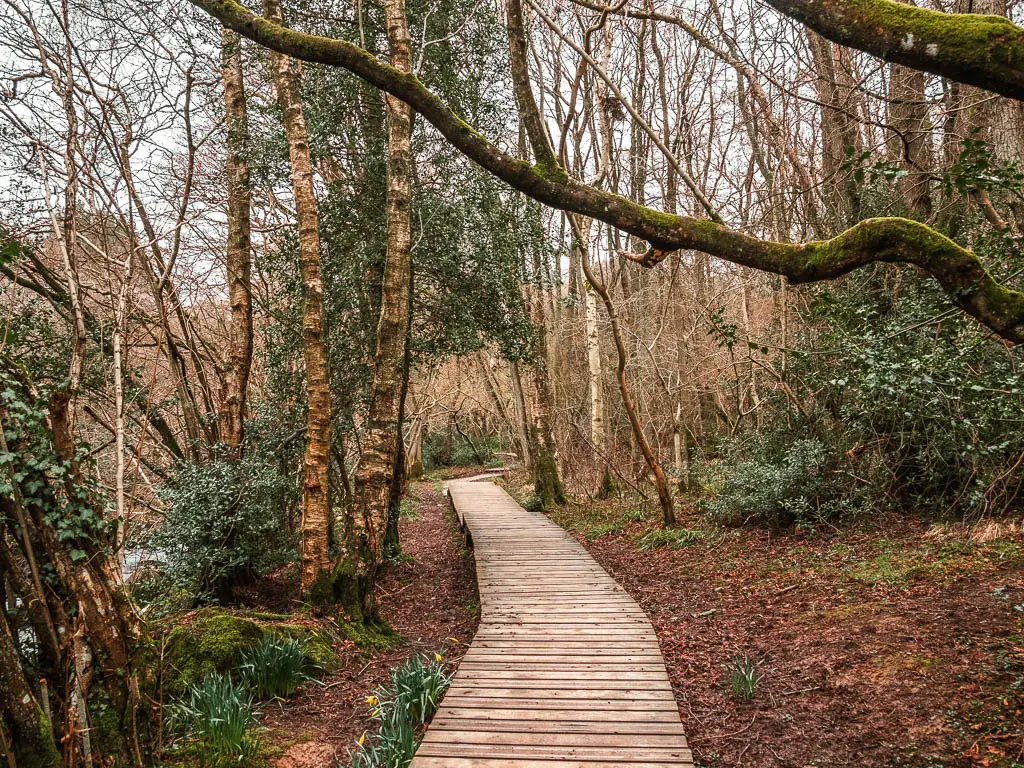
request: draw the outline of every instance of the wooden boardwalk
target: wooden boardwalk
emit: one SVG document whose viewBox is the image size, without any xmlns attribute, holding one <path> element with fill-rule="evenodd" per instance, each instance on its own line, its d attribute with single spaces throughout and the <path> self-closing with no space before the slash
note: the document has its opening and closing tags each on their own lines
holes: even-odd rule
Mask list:
<svg viewBox="0 0 1024 768">
<path fill-rule="evenodd" d="M 448 493 L 474 548 L 482 608 L 481 625 L 412 763 L 413 768 L 553 768 L 554 764 L 584 768 L 612 768 L 616 766 L 693 766 L 655 633 L 645 613 L 575 540 L 542 514 L 527 512 L 494 483 L 465 481 L 451 482 Z"/>
</svg>

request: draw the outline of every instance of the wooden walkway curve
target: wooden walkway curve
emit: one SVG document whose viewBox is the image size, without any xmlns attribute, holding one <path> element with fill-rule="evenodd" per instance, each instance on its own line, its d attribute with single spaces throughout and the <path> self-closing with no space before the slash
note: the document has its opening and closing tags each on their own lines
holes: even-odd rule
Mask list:
<svg viewBox="0 0 1024 768">
<path fill-rule="evenodd" d="M 494 483 L 461 480 L 449 484 L 451 501 L 474 547 L 482 612 L 481 625 L 412 763 L 412 768 L 552 768 L 555 764 L 580 768 L 612 768 L 616 766 L 693 766 L 657 639 L 646 614 L 573 538 L 542 514 L 527 512 Z"/>
</svg>

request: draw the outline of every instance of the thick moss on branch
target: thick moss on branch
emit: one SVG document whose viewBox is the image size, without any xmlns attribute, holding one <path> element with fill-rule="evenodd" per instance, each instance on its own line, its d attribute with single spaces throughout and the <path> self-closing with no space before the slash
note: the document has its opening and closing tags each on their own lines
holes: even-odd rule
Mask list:
<svg viewBox="0 0 1024 768">
<path fill-rule="evenodd" d="M 514 188 L 544 204 L 597 219 L 651 243 L 651 250 L 637 262 L 651 267 L 672 251 L 691 248 L 748 267 L 787 276 L 796 283 L 832 279 L 875 261 L 902 262 L 917 265 L 934 276 L 956 304 L 1004 338 L 1015 343 L 1024 342 L 1024 294 L 1007 288 L 992 278 L 976 255 L 922 224 L 905 219 L 885 218 L 866 220 L 830 241 L 790 244 L 760 240 L 711 221 L 661 212 L 514 158 L 500 150 L 454 112 L 414 76 L 399 72 L 350 42 L 291 31 L 253 14 L 233 0 L 192 0 L 226 25 L 261 44 L 300 59 L 342 67 L 411 105 L 465 155 Z M 946 34 L 950 25 L 977 24 L 965 39 L 997 49 L 995 53 L 971 53 L 972 61 L 988 56 L 1007 68 L 991 75 L 1020 77 L 1020 94 L 1024 97 L 1024 30 L 996 17 L 960 17 L 919 10 L 884 0 L 770 0 L 774 6 L 788 13 L 831 19 L 834 24 L 850 23 L 852 30 L 863 29 L 883 11 L 897 14 L 887 18 L 906 34 L 930 23 L 931 35 Z M 915 36 L 914 48 L 932 38 Z M 913 66 L 909 59 L 892 56 L 893 60 Z"/>
<path fill-rule="evenodd" d="M 1024 100 L 1024 30 L 1004 17 L 976 14 L 949 14 L 887 0 L 767 0 L 773 7 L 831 40 L 913 68 L 945 76 L 957 81 L 987 89 L 1018 100 Z"/>
</svg>

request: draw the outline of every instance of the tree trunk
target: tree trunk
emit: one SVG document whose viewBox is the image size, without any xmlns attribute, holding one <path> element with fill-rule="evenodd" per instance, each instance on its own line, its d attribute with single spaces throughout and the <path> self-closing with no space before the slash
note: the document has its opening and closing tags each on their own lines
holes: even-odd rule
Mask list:
<svg viewBox="0 0 1024 768">
<path fill-rule="evenodd" d="M 25 768 L 60 768 L 62 762 L 51 724 L 48 720 L 22 669 L 12 634 L 5 617 L 0 613 L 0 713 L 3 717 L 0 723 L 0 733 L 3 737 L 0 747 L 0 753 L 9 751 L 15 765 Z"/>
<path fill-rule="evenodd" d="M 890 157 L 907 173 L 899 182 L 901 196 L 911 216 L 924 221 L 931 215 L 930 176 L 933 167 L 931 131 L 926 98 L 924 72 L 893 63 L 890 67 L 890 81 L 888 126 L 890 130 L 887 139 Z M 915 5 L 914 0 L 899 0 L 905 4 Z"/>
<path fill-rule="evenodd" d="M 859 218 L 859 194 L 852 173 L 843 167 L 851 150 L 856 157 L 862 146 L 851 100 L 854 83 L 849 64 L 850 51 L 832 43 L 808 28 L 806 33 L 817 71 L 816 88 L 818 101 L 823 105 L 820 114 L 820 131 L 823 185 L 826 201 L 839 228 L 843 227 Z"/>
<path fill-rule="evenodd" d="M 972 138 L 988 143 L 996 160 L 1003 163 L 1021 163 L 1024 159 L 1024 102 L 995 96 L 989 91 L 969 86 L 959 86 L 957 94 L 959 102 L 952 105 L 958 118 L 955 122 L 956 142 L 951 145 L 950 160 L 955 160 L 961 149 L 959 141 L 965 138 Z M 1006 0 L 957 0 L 954 12 L 1007 17 L 1010 5 Z M 1009 225 L 994 208 L 987 192 L 976 190 L 971 197 L 980 205 L 985 216 L 996 228 L 1005 228 Z M 1024 228 L 1024 206 L 1018 198 L 1011 196 L 1007 203 L 1017 227 Z"/>
<path fill-rule="evenodd" d="M 223 379 L 220 438 L 228 446 L 230 458 L 238 459 L 243 451 L 245 406 L 253 351 L 252 297 L 251 293 L 250 204 L 251 197 L 248 162 L 245 155 L 248 143 L 248 121 L 242 67 L 241 42 L 238 34 L 224 27 L 222 34 L 222 66 L 227 134 L 227 180 L 228 226 L 226 260 L 226 271 L 230 310 L 229 346 Z"/>
<path fill-rule="evenodd" d="M 271 52 L 271 61 L 288 144 L 299 236 L 299 256 L 304 292 L 303 334 L 307 384 L 308 408 L 306 443 L 303 462 L 303 511 L 301 527 L 301 589 L 312 603 L 329 601 L 330 591 L 322 588 L 330 573 L 329 544 L 330 540 L 329 469 L 331 438 L 331 397 L 324 324 L 323 283 L 321 268 L 318 214 L 308 136 L 301 96 L 301 63 L 281 54 Z M 264 11 L 268 17 L 283 24 L 279 0 L 264 0 Z"/>
<path fill-rule="evenodd" d="M 519 453 L 523 456 L 524 463 L 528 463 L 529 450 L 525 433 L 521 428 L 517 408 L 514 402 L 510 407 L 503 398 L 499 390 L 499 386 L 491 367 L 492 363 L 491 359 L 483 350 L 479 350 L 476 355 L 486 390 L 497 411 L 508 427 L 519 448 Z"/>
<path fill-rule="evenodd" d="M 382 278 L 380 311 L 371 398 L 360 463 L 355 476 L 353 498 L 346 520 L 342 560 L 338 568 L 335 591 L 352 619 L 376 622 L 377 612 L 374 591 L 375 579 L 382 559 L 387 527 L 389 501 L 399 454 L 403 389 L 407 376 L 406 358 L 410 323 L 411 255 L 412 109 L 402 101 L 390 95 L 386 97 L 388 123 L 388 172 L 386 261 Z M 391 66 L 404 73 L 412 72 L 410 41 L 403 0 L 384 0 Z"/>
<path fill-rule="evenodd" d="M 520 369 L 518 362 L 513 360 L 510 364 L 510 376 L 513 392 L 513 405 L 515 414 L 518 437 L 523 453 L 524 467 L 528 472 L 532 472 L 534 463 L 533 448 L 530 438 L 530 422 Z"/>
<path fill-rule="evenodd" d="M 410 364 L 409 347 L 411 340 L 411 323 L 407 323 L 407 337 L 399 403 L 399 410 L 396 425 L 396 454 L 393 464 L 393 471 L 388 504 L 385 544 L 386 550 L 396 552 L 400 551 L 400 537 L 399 524 L 401 508 L 401 500 L 407 486 L 409 464 L 403 433 L 409 385 Z M 409 296 L 411 301 L 412 295 L 412 284 L 410 283 Z"/>
<path fill-rule="evenodd" d="M 13 492 L 0 495 L 0 519 L 13 535 L 10 547 L 4 541 L 0 558 L 7 576 L 19 583 L 21 602 L 28 607 L 33 630 L 39 634 L 41 671 L 50 671 L 59 715 L 53 721 L 55 738 L 64 744 L 66 765 L 78 765 L 99 745 L 99 753 L 120 765 L 141 764 L 136 733 L 138 697 L 131 694 L 139 682 L 130 665 L 141 627 L 110 574 L 117 568 L 108 552 L 114 536 L 91 530 L 69 536 L 55 527 L 54 511 L 63 512 L 59 499 L 75 499 L 75 504 L 88 508 L 97 522 L 104 515 L 100 504 L 89 495 L 89 487 L 78 464 L 68 389 L 55 389 L 49 401 L 49 415 L 40 419 L 51 440 L 43 444 L 31 436 L 39 417 L 24 415 L 43 408 L 36 393 L 17 365 L 0 356 L 0 383 L 27 407 L 16 410 L 0 408 L 1 431 L 14 435 L 12 441 L 0 437 L 0 450 L 9 455 L 8 476 Z M 35 689 L 23 674 L 21 686 L 14 671 L 28 668 L 16 662 L 8 676 L 0 674 L 0 707 L 5 708 L 5 724 L 10 717 L 22 723 L 39 721 L 26 705 L 43 708 L 42 685 Z M 21 658 L 10 635 L 0 641 L 1 668 L 7 669 L 11 649 Z M 68 469 L 65 475 L 56 479 L 40 468 L 40 453 L 44 465 L 56 460 Z M 25 562 L 33 581 L 18 577 L 21 567 L 6 570 L 8 563 Z M 11 685 L 22 710 L 5 700 Z M 45 746 L 44 732 L 38 738 L 23 744 Z M 38 765 L 49 765 L 47 752 L 42 751 Z M 40 574 L 48 574 L 43 598 Z M 0 619 L 0 633 L 9 631 L 5 619 Z M 74 662 L 86 657 L 92 660 L 86 667 Z M 22 486 L 32 489 L 28 497 L 21 492 Z"/>
<path fill-rule="evenodd" d="M 535 493 L 540 508 L 548 509 L 555 505 L 564 504 L 566 500 L 557 467 L 557 451 L 552 428 L 552 415 L 554 404 L 548 370 L 548 333 L 544 298 L 541 285 L 533 285 L 528 292 L 528 299 L 536 340 L 534 350 L 534 360 L 531 370 L 533 386 L 531 390 L 532 421 L 530 437 Z M 535 249 L 533 258 L 535 274 L 539 273 L 540 257 Z"/>
<path fill-rule="evenodd" d="M 676 521 L 673 501 L 666 477 L 647 439 L 633 401 L 626 377 L 626 368 L 627 354 L 619 328 L 614 303 L 606 288 L 594 274 L 590 266 L 589 247 L 583 243 L 581 230 L 573 220 L 573 226 L 577 237 L 581 243 L 581 265 L 591 289 L 597 293 L 605 304 L 618 357 L 618 362 L 616 370 L 622 402 L 631 426 L 635 442 L 649 470 L 653 476 L 658 493 L 665 527 L 674 525 Z"/>
</svg>

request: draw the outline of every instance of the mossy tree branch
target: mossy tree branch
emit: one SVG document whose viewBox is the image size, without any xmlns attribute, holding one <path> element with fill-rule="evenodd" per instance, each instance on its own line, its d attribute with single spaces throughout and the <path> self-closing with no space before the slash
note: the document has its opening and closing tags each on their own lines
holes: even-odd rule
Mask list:
<svg viewBox="0 0 1024 768">
<path fill-rule="evenodd" d="M 350 42 L 288 30 L 251 13 L 233 0 L 190 0 L 226 25 L 264 46 L 304 60 L 341 67 L 411 105 L 465 155 L 514 188 L 547 205 L 597 219 L 651 243 L 652 248 L 636 261 L 645 266 L 654 266 L 672 251 L 686 249 L 698 250 L 737 264 L 786 276 L 796 283 L 829 280 L 876 261 L 913 263 L 933 275 L 956 304 L 1004 338 L 1015 343 L 1024 342 L 1024 294 L 1001 285 L 987 271 L 976 255 L 923 224 L 900 218 L 867 219 L 831 240 L 796 244 L 765 241 L 708 220 L 665 213 L 638 204 L 623 197 L 582 184 L 555 170 L 514 158 L 496 147 L 422 84 L 414 75 L 401 73 Z"/>
<path fill-rule="evenodd" d="M 546 132 L 540 112 L 532 92 L 527 63 L 527 46 L 521 5 L 520 0 L 506 0 L 506 14 L 512 82 L 520 120 L 524 128 L 538 166 L 546 169 L 549 174 L 565 175 L 558 162 Z"/>
<path fill-rule="evenodd" d="M 950 14 L 886 0 L 767 0 L 769 5 L 832 41 L 861 50 L 887 60 L 989 90 L 1017 100 L 1024 100 L 1024 30 L 1004 17 L 978 14 Z"/>
</svg>

